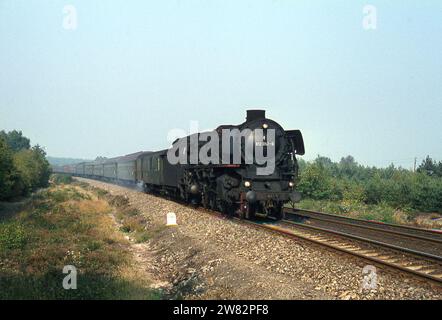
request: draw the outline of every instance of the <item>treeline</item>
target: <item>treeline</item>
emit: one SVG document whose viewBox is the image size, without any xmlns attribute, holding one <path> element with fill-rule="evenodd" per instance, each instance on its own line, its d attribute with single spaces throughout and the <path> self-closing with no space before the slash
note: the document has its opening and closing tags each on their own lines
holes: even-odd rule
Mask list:
<svg viewBox="0 0 442 320">
<path fill-rule="evenodd" d="M 317 200 L 344 201 L 371 204 L 385 204 L 395 208 L 414 211 L 435 212 L 442 212 L 442 162 L 437 163 L 428 156 L 420 165 L 415 172 L 392 165 L 386 168 L 367 167 L 358 164 L 352 156 L 343 157 L 339 162 L 334 162 L 326 157 L 319 156 L 312 162 L 299 161 L 300 171 L 300 180 L 298 188 L 305 198 Z"/>
<path fill-rule="evenodd" d="M 89 162 L 94 160 L 87 159 L 69 158 L 65 158 L 46 156 L 48 157 L 46 157 L 51 166 L 62 166 L 75 164 L 83 162 Z"/>
<path fill-rule="evenodd" d="M 47 186 L 51 171 L 50 166 L 47 160 L 45 151 L 38 145 L 31 147 L 29 139 L 23 136 L 21 131 L 14 130 L 9 132 L 0 131 L 0 200 L 8 200 L 18 196 L 25 195 L 38 188 Z"/>
</svg>

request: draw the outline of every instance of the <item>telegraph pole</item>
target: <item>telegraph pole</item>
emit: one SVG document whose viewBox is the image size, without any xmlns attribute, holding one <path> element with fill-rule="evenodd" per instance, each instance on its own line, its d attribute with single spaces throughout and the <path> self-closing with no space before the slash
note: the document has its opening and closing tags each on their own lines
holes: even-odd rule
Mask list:
<svg viewBox="0 0 442 320">
<path fill-rule="evenodd" d="M 414 158 L 414 163 L 413 172 L 417 171 L 416 170 L 416 165 L 417 157 Z"/>
</svg>

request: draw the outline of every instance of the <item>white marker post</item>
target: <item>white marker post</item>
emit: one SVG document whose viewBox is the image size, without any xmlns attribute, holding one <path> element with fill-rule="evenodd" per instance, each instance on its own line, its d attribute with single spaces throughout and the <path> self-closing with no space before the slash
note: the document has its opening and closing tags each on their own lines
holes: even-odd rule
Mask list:
<svg viewBox="0 0 442 320">
<path fill-rule="evenodd" d="M 167 219 L 166 226 L 175 226 L 177 225 L 176 220 L 176 214 L 172 212 L 168 212 L 170 213 L 167 213 Z"/>
</svg>

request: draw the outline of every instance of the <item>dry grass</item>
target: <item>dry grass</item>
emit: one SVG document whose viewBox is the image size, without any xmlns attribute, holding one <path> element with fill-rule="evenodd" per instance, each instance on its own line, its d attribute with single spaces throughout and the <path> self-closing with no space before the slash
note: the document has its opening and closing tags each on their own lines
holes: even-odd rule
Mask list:
<svg viewBox="0 0 442 320">
<path fill-rule="evenodd" d="M 120 230 L 127 234 L 138 243 L 146 242 L 147 240 L 151 238 L 151 232 L 147 228 L 147 222 L 144 216 L 136 209 L 130 206 L 127 198 L 123 196 L 119 195 L 114 196 L 99 188 L 91 187 L 90 189 L 98 199 L 105 199 L 106 203 L 114 207 L 114 215 L 116 220 L 120 227 Z"/>
<path fill-rule="evenodd" d="M 123 233 L 119 232 L 110 213 L 114 210 L 105 199 L 77 185 L 70 185 L 65 183 L 61 185 L 54 184 L 49 188 L 37 193 L 20 211 L 0 220 L 0 299 L 123 299 L 127 298 L 140 299 L 159 298 L 158 294 L 150 289 L 148 281 L 134 266 L 132 255 L 128 249 L 129 243 Z M 62 281 L 65 276 L 62 272 L 64 265 L 74 265 L 78 271 L 78 290 L 63 290 Z M 129 211 L 125 211 L 128 218 L 123 220 L 131 232 L 142 234 L 142 219 L 136 215 L 129 215 Z"/>
</svg>

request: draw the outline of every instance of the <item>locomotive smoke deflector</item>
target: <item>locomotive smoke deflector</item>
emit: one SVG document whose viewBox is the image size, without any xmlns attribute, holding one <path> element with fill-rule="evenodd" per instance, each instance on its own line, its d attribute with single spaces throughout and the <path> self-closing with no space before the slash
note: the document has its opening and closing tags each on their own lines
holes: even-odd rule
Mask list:
<svg viewBox="0 0 442 320">
<path fill-rule="evenodd" d="M 294 152 L 299 155 L 303 155 L 305 154 L 305 150 L 304 145 L 302 134 L 300 130 L 286 130 L 286 135 L 292 145 Z"/>
</svg>

